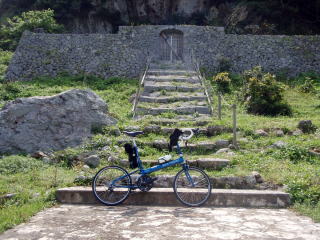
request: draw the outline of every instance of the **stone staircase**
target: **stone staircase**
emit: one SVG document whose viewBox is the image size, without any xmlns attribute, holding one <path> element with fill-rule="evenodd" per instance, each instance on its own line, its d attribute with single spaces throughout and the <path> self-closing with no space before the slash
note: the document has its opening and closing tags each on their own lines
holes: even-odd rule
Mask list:
<svg viewBox="0 0 320 240">
<path fill-rule="evenodd" d="M 137 138 L 137 145 L 142 148 L 146 147 L 155 149 L 160 154 L 164 154 L 168 147 L 168 139 L 170 134 L 185 121 L 187 126 L 195 128 L 199 127 L 200 140 L 194 139 L 186 147 L 181 145 L 189 164 L 210 171 L 220 171 L 225 168 L 232 167 L 229 159 L 221 158 L 213 154 L 220 149 L 229 147 L 230 139 L 221 141 L 220 134 L 231 135 L 232 128 L 224 126 L 206 126 L 212 123 L 211 109 L 208 104 L 204 89 L 195 71 L 180 63 L 181 64 L 151 64 L 145 79 L 144 87 L 136 109 L 136 121 L 147 118 L 150 125 L 141 128 L 136 126 L 126 127 L 125 131 L 135 131 L 140 130 L 144 131 L 146 136 L 150 134 L 158 138 L 145 140 L 142 136 Z M 290 206 L 290 198 L 289 194 L 277 190 L 277 186 L 270 187 L 269 183 L 263 181 L 260 175 L 252 175 L 248 176 L 234 176 L 210 177 L 213 188 L 211 197 L 205 206 L 226 207 L 266 207 L 281 208 Z M 123 204 L 129 205 L 158 205 L 181 206 L 181 204 L 176 198 L 172 187 L 174 175 L 168 175 L 163 169 L 164 175 L 157 175 L 158 178 L 150 192 L 145 193 L 135 190 Z M 85 204 L 96 204 L 97 202 L 90 187 L 71 187 L 57 190 L 57 200 L 62 203 Z M 142 160 L 145 166 L 153 166 L 159 164 L 154 157 L 144 156 Z M 120 137 L 112 143 L 120 148 L 127 140 Z M 127 159 L 115 163 L 127 168 L 129 164 Z M 160 115 L 169 112 L 175 114 L 170 117 Z M 187 194 L 202 194 L 194 190 Z M 228 153 L 223 156 L 228 158 Z"/>
<path fill-rule="evenodd" d="M 210 116 L 211 112 L 207 102 L 207 98 L 204 92 L 204 89 L 195 71 L 191 70 L 191 68 L 181 63 L 171 64 L 161 63 L 163 64 L 158 64 L 152 63 L 145 78 L 143 91 L 140 97 L 136 110 L 136 115 L 138 119 L 147 116 L 157 116 L 163 113 L 173 113 L 176 115 L 173 119 L 182 120 L 193 120 L 201 118 L 207 118 Z"/>
</svg>

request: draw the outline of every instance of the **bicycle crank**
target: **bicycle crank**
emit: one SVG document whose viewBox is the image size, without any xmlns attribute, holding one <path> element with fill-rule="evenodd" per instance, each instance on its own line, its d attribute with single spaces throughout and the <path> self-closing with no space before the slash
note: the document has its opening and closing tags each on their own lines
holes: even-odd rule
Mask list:
<svg viewBox="0 0 320 240">
<path fill-rule="evenodd" d="M 148 192 L 153 186 L 153 182 L 157 180 L 159 178 L 151 178 L 151 177 L 147 175 L 144 175 L 140 177 L 139 178 L 137 182 L 137 185 L 140 190 L 144 192 Z"/>
</svg>

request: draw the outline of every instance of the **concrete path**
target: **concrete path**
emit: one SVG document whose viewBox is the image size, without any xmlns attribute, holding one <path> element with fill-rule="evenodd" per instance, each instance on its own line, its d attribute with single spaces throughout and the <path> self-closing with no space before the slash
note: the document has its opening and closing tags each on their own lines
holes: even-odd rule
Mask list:
<svg viewBox="0 0 320 240">
<path fill-rule="evenodd" d="M 29 223 L 22 224 L 0 235 L 0 239 L 29 239 L 39 239 L 43 240 L 58 239 L 110 239 L 114 240 L 125 239 L 136 240 L 149 239 L 153 240 L 162 239 L 217 239 L 272 240 L 276 239 L 315 240 L 320 240 L 320 224 L 316 224 L 306 217 L 299 216 L 288 210 L 262 209 L 224 208 L 196 208 L 174 207 L 155 207 L 129 206 L 109 207 L 97 205 L 63 205 L 42 211 L 31 219 Z"/>
</svg>

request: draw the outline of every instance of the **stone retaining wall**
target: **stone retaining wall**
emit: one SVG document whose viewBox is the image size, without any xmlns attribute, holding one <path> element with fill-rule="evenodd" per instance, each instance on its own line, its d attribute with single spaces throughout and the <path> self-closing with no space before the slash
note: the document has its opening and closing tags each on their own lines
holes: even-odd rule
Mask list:
<svg viewBox="0 0 320 240">
<path fill-rule="evenodd" d="M 11 81 L 20 80 L 29 80 L 36 76 L 48 75 L 54 76 L 62 72 L 68 72 L 72 74 L 83 73 L 92 74 L 106 78 L 112 76 L 138 77 L 144 69 L 147 56 L 152 56 L 154 61 L 158 61 L 160 54 L 160 32 L 167 29 L 177 29 L 183 33 L 184 49 L 183 57 L 186 62 L 190 62 L 191 49 L 194 49 L 195 56 L 200 60 L 201 66 L 210 71 L 217 71 L 222 58 L 230 63 L 232 72 L 241 72 L 260 64 L 266 71 L 277 72 L 283 71 L 295 75 L 300 72 L 313 71 L 320 72 L 320 36 L 293 36 L 235 35 L 225 34 L 224 28 L 218 27 L 181 25 L 177 26 L 126 26 L 120 27 L 118 34 L 53 34 L 24 32 L 7 72 L 6 78 Z"/>
</svg>

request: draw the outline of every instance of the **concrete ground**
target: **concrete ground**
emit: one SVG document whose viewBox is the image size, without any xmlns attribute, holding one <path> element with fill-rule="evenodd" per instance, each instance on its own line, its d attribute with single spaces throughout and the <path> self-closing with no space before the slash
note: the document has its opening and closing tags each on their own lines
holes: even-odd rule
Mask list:
<svg viewBox="0 0 320 240">
<path fill-rule="evenodd" d="M 110 239 L 114 240 L 127 239 L 135 240 L 142 239 L 149 239 L 153 240 L 162 239 L 235 239 L 256 240 L 293 239 L 320 240 L 320 224 L 313 223 L 311 219 L 306 217 L 300 216 L 286 209 L 255 209 L 233 208 L 202 208 L 168 207 L 127 206 L 111 207 L 96 205 L 62 205 L 42 211 L 33 217 L 28 223 L 22 224 L 0 235 L 0 239 L 25 239 L 29 240 L 36 239 L 46 240 L 53 239 Z"/>
</svg>

